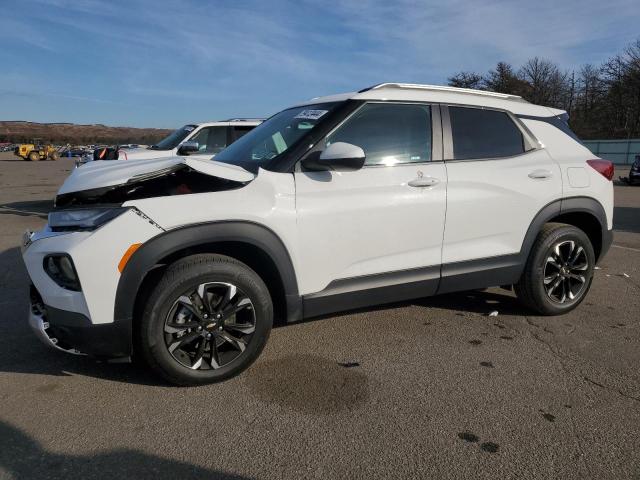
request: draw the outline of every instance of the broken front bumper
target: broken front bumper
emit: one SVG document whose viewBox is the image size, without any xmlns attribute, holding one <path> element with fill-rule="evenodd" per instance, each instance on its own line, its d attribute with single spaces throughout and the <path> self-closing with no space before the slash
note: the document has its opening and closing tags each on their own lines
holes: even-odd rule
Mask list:
<svg viewBox="0 0 640 480">
<path fill-rule="evenodd" d="M 46 310 L 38 293 L 33 285 L 30 288 L 30 295 L 31 299 L 28 320 L 29 325 L 40 340 L 47 345 L 54 348 L 71 354 L 82 355 L 80 351 L 75 348 L 69 346 L 64 342 L 59 340 L 51 329 L 51 325 L 47 320 Z"/>
<path fill-rule="evenodd" d="M 87 354 L 94 357 L 107 359 L 120 358 L 128 358 L 131 354 L 131 340 L 130 325 L 119 322 L 108 324 L 93 324 L 88 317 L 76 312 L 61 310 L 44 304 L 40 295 L 36 288 L 32 285 L 30 289 L 31 302 L 28 323 L 38 338 L 46 344 L 58 350 L 77 355 Z"/>
</svg>

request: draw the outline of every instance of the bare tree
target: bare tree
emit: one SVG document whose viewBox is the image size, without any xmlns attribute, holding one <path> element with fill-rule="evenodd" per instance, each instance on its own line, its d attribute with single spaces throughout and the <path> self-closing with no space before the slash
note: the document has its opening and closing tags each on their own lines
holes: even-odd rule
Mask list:
<svg viewBox="0 0 640 480">
<path fill-rule="evenodd" d="M 478 89 L 482 89 L 483 85 L 483 78 L 480 74 L 473 72 L 468 72 L 464 71 L 456 74 L 448 78 L 448 85 L 453 87 L 464 88 Z"/>
<path fill-rule="evenodd" d="M 547 60 L 535 57 L 526 62 L 521 68 L 519 72 L 519 78 L 528 84 L 528 91 L 524 96 L 533 103 L 547 105 L 557 107 L 565 107 L 564 102 L 564 94 L 566 91 L 568 74 L 561 72 L 557 65 Z"/>
<path fill-rule="evenodd" d="M 527 89 L 527 84 L 518 78 L 511 65 L 505 62 L 498 62 L 496 66 L 495 70 L 490 70 L 484 80 L 484 84 L 487 89 L 492 91 L 509 94 L 524 95 Z"/>
</svg>

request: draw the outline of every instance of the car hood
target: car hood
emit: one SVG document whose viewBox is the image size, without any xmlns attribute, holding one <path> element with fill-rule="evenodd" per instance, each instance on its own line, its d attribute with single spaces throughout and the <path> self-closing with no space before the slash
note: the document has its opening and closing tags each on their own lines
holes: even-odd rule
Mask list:
<svg viewBox="0 0 640 480">
<path fill-rule="evenodd" d="M 75 169 L 65 181 L 59 190 L 58 195 L 121 185 L 157 176 L 167 175 L 178 170 L 187 168 L 202 174 L 227 180 L 244 183 L 249 182 L 255 178 L 254 174 L 238 166 L 210 160 L 174 156 L 176 157 L 130 160 L 94 161 Z"/>
<path fill-rule="evenodd" d="M 132 148 L 128 149 L 121 149 L 119 152 L 119 160 L 136 160 L 140 159 L 161 158 L 166 158 L 175 156 L 174 150 L 156 150 L 148 148 Z"/>
</svg>

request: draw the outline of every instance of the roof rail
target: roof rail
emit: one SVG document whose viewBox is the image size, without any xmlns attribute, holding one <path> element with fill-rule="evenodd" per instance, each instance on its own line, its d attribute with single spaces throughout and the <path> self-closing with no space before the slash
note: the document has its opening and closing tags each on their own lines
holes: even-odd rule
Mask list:
<svg viewBox="0 0 640 480">
<path fill-rule="evenodd" d="M 370 90 L 374 90 L 384 88 L 412 89 L 417 90 L 437 91 L 457 93 L 476 95 L 526 102 L 522 97 L 515 95 L 481 90 L 435 85 L 412 84 L 398 83 L 381 83 L 361 90 L 357 93 L 362 93 Z"/>
</svg>

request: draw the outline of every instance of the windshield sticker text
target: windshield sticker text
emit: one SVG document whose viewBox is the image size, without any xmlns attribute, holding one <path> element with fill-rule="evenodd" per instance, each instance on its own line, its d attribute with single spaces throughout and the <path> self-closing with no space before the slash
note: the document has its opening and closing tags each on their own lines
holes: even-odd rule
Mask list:
<svg viewBox="0 0 640 480">
<path fill-rule="evenodd" d="M 304 110 L 294 117 L 294 118 L 298 119 L 317 120 L 319 119 L 329 111 L 327 110 Z"/>
</svg>

